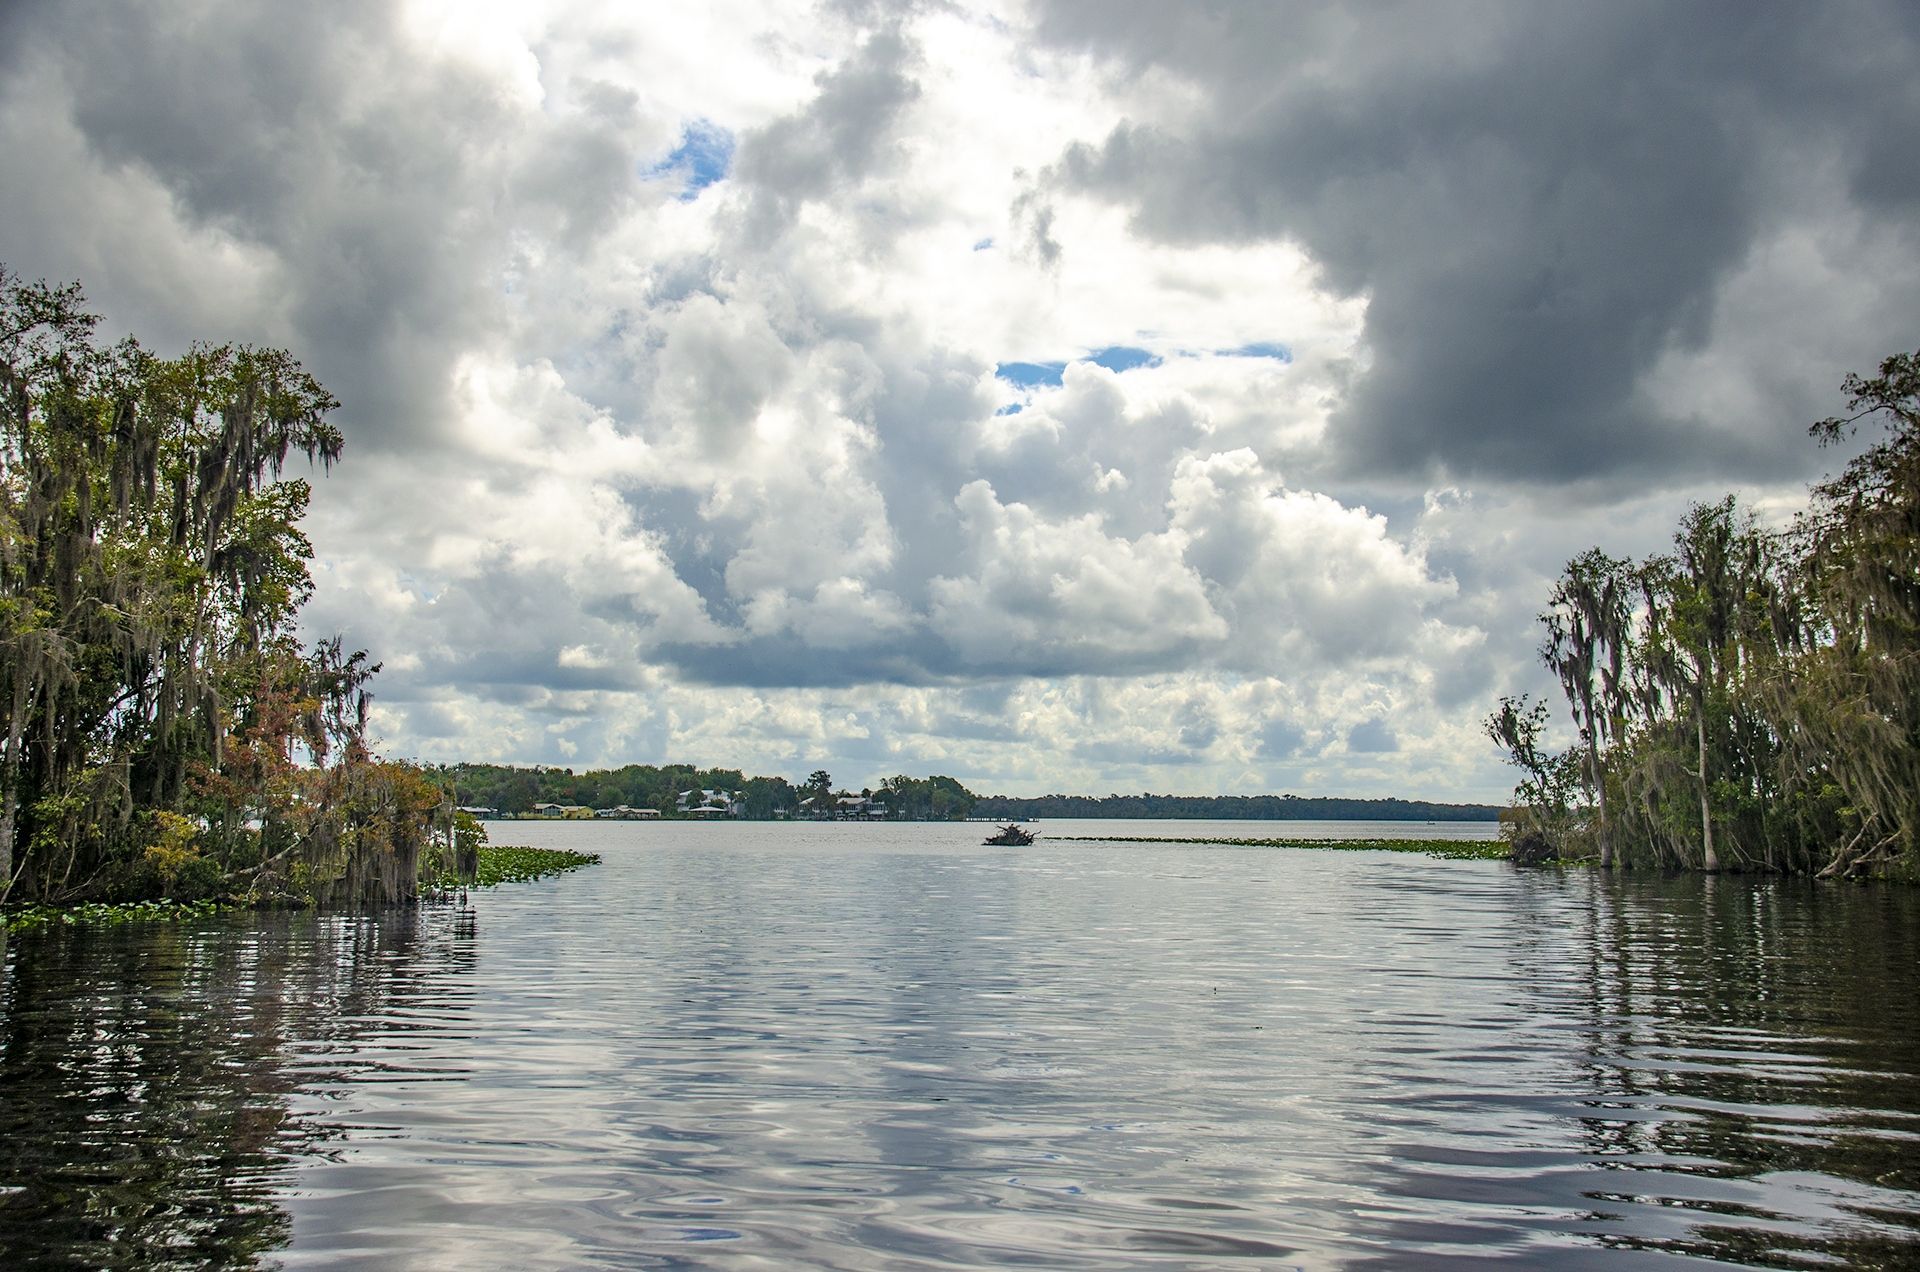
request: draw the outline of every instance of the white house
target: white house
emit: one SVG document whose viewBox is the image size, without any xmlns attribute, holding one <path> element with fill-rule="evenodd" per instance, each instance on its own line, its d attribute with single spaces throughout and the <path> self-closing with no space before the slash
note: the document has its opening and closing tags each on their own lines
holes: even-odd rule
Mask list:
<svg viewBox="0 0 1920 1272">
<path fill-rule="evenodd" d="M 682 792 L 678 795 L 676 804 L 678 811 L 695 817 L 744 817 L 744 806 L 738 793 L 721 790 L 702 789 Z"/>
</svg>

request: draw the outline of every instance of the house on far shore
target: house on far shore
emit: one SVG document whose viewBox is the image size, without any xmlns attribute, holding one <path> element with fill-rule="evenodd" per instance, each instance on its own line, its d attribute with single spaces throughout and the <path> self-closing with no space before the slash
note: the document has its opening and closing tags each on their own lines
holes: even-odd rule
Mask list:
<svg viewBox="0 0 1920 1272">
<path fill-rule="evenodd" d="M 623 804 L 610 808 L 593 809 L 594 818 L 601 819 L 633 820 L 642 819 L 657 819 L 660 815 L 658 810 L 650 807 L 636 808 Z"/>
<path fill-rule="evenodd" d="M 838 797 L 810 796 L 799 801 L 798 816 L 819 821 L 832 820 L 853 821 L 880 820 L 888 817 L 889 811 L 885 801 L 864 796 L 847 795 Z"/>
<path fill-rule="evenodd" d="M 459 806 L 457 811 L 474 817 L 478 819 L 496 819 L 500 816 L 498 808 L 483 806 Z"/>
<path fill-rule="evenodd" d="M 739 818 L 745 815 L 744 804 L 738 793 L 721 790 L 701 789 L 682 792 L 678 795 L 676 806 L 678 811 L 686 815 L 703 818 L 728 817 Z"/>
<path fill-rule="evenodd" d="M 566 811 L 565 807 L 556 803 L 535 803 L 531 809 L 531 813 L 537 816 L 548 817 L 557 817 L 564 816 Z"/>
<path fill-rule="evenodd" d="M 836 801 L 833 814 L 836 820 L 876 820 L 885 819 L 888 815 L 888 805 L 883 801 L 864 796 L 844 796 Z"/>
</svg>

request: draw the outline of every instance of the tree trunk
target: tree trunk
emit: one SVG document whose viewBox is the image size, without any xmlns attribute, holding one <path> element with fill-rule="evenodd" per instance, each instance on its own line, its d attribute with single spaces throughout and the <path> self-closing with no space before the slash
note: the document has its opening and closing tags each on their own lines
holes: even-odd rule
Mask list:
<svg viewBox="0 0 1920 1272">
<path fill-rule="evenodd" d="M 13 874 L 13 845 L 17 806 L 17 794 L 10 781 L 4 795 L 3 806 L 0 810 L 0 901 L 4 901 L 10 891 Z"/>
<path fill-rule="evenodd" d="M 1600 851 L 1600 866 L 1609 869 L 1614 863 L 1614 851 L 1606 814 L 1605 793 L 1605 776 L 1600 757 L 1598 741 L 1598 723 L 1594 715 L 1591 690 L 1587 689 L 1582 694 L 1586 723 L 1585 729 L 1589 761 L 1589 773 L 1594 795 Z"/>
<path fill-rule="evenodd" d="M 4 756 L 0 758 L 0 900 L 5 900 L 11 889 L 14 872 L 13 852 L 19 802 L 19 777 L 27 706 L 26 681 L 16 667 L 12 709 L 8 724 Z"/>
<path fill-rule="evenodd" d="M 1704 694 L 1696 696 L 1696 715 L 1698 750 L 1698 771 L 1703 838 L 1703 869 L 1709 872 L 1715 872 L 1720 868 L 1714 846 L 1710 807 Z"/>
</svg>

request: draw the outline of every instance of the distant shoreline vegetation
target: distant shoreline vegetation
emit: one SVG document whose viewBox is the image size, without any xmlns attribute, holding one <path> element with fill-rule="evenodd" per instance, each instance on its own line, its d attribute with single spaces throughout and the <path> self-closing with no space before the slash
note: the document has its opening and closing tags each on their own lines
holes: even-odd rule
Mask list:
<svg viewBox="0 0 1920 1272">
<path fill-rule="evenodd" d="M 980 800 L 976 815 L 990 818 L 1185 819 L 1303 821 L 1310 820 L 1476 822 L 1499 820 L 1502 808 L 1485 804 L 1448 804 L 1385 798 L 1298 797 L 1291 795 L 1232 796 L 1142 795 L 1073 796 L 1056 794 L 1031 798 L 996 796 Z"/>
<path fill-rule="evenodd" d="M 679 764 L 634 764 L 580 772 L 555 766 L 461 763 L 427 769 L 438 786 L 452 792 L 461 808 L 479 817 L 639 820 L 963 820 L 972 815 L 980 798 L 955 779 L 941 774 L 920 778 L 900 774 L 856 791 L 837 786 L 828 771 L 818 769 L 798 784 L 780 776 L 748 776 L 740 769 Z"/>
<path fill-rule="evenodd" d="M 936 775 L 922 779 L 900 775 L 857 791 L 838 788 L 824 770 L 796 784 L 783 777 L 748 776 L 740 769 L 640 764 L 579 772 L 563 767 L 461 763 L 429 770 L 439 785 L 455 792 L 462 807 L 481 815 L 559 819 L 930 820 L 1060 818 L 1485 822 L 1498 820 L 1504 809 L 1492 804 L 1456 804 L 1388 798 L 1297 797 L 1293 795 L 1221 796 L 1154 794 L 1087 796 L 1055 794 L 1035 797 L 979 796 L 951 777 Z"/>
</svg>

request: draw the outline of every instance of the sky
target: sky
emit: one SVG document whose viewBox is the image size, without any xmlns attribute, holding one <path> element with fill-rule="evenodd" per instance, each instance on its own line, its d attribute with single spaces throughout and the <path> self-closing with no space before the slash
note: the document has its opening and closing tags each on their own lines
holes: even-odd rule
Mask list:
<svg viewBox="0 0 1920 1272">
<path fill-rule="evenodd" d="M 340 399 L 345 461 L 315 486 L 315 594 L 302 623 L 381 660 L 372 727 L 389 756 L 593 767 L 678 761 L 868 786 L 891 774 L 949 773 L 981 793 L 1282 793 L 1498 801 L 1513 783 L 1480 723 L 1504 692 L 1547 692 L 1535 619 L 1563 562 L 1592 545 L 1635 556 L 1661 550 L 1687 503 L 1734 492 L 1777 523 L 1841 457 L 1810 442 L 1806 425 L 1841 407 L 1840 379 L 1920 340 L 1920 9 L 1908 3 L 1181 5 L 1105 0 L 917 4 L 395 2 L 14 0 L 0 9 L 0 262 L 29 279 L 80 280 L 107 329 L 171 354 L 197 339 L 287 347 Z"/>
</svg>

